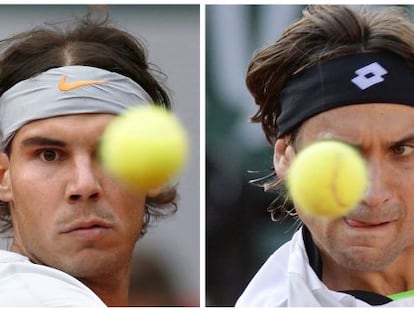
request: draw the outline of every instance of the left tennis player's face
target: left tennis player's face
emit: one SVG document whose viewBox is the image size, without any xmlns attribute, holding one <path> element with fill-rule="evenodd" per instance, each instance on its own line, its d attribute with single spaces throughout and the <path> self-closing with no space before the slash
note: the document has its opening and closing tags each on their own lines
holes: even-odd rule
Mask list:
<svg viewBox="0 0 414 311">
<path fill-rule="evenodd" d="M 33 262 L 55 267 L 87 282 L 99 280 L 103 285 L 117 277 L 125 277 L 128 272 L 128 264 L 142 225 L 146 195 L 142 193 L 131 193 L 102 170 L 97 157 L 97 143 L 105 127 L 115 116 L 104 114 L 84 114 L 59 117 L 36 121 L 26 125 L 18 131 L 12 143 L 12 148 L 9 160 L 3 155 L 2 162 L 9 165 L 4 174 L 3 183 L 10 191 L 2 191 L 2 200 L 10 201 L 14 230 L 13 250 L 29 257 Z"/>
<path fill-rule="evenodd" d="M 316 140 L 327 139 L 335 139 L 349 143 L 357 147 L 366 159 L 369 171 L 369 186 L 359 205 L 346 217 L 334 219 L 324 219 L 309 216 L 299 212 L 303 221 L 309 228 L 316 243 L 322 252 L 324 265 L 324 275 L 329 275 L 329 270 L 338 272 L 346 268 L 348 274 L 336 274 L 349 276 L 353 274 L 356 279 L 365 277 L 371 272 L 388 273 L 395 276 L 399 272 L 404 274 L 408 266 L 412 265 L 412 259 L 414 255 L 414 109 L 410 106 L 391 104 L 365 104 L 338 108 L 322 113 L 306 121 L 300 131 L 300 145 L 303 146 Z M 333 277 L 332 283 L 341 282 L 338 277 Z"/>
</svg>

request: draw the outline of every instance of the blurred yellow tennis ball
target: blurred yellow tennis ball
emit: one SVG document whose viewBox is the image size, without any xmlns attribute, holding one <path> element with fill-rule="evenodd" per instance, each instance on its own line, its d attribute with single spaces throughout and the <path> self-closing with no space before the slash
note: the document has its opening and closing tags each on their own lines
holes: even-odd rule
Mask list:
<svg viewBox="0 0 414 311">
<path fill-rule="evenodd" d="M 288 171 L 287 180 L 287 184 L 290 195 L 293 200 L 303 212 L 316 216 L 339 217 L 344 216 L 352 210 L 361 199 L 366 189 L 368 181 L 368 174 L 365 161 L 355 148 L 347 144 L 336 141 L 320 141 L 312 144 L 300 152 L 293 161 Z"/>
<path fill-rule="evenodd" d="M 148 190 L 158 188 L 164 185 L 179 173 L 187 158 L 188 141 L 186 132 L 176 116 L 166 109 L 152 105 L 138 106 L 129 109 L 115 118 L 106 128 L 101 139 L 99 153 L 103 165 L 109 172 L 134 190 Z"/>
</svg>

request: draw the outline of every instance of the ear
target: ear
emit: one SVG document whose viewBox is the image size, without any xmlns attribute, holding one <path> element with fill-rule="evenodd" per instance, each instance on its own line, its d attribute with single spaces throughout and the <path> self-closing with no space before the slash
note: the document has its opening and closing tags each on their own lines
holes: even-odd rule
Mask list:
<svg viewBox="0 0 414 311">
<path fill-rule="evenodd" d="M 13 197 L 11 187 L 9 172 L 9 159 L 7 155 L 1 151 L 0 156 L 0 200 L 5 202 L 9 202 L 12 201 Z"/>
<path fill-rule="evenodd" d="M 287 138 L 281 138 L 276 141 L 274 148 L 274 159 L 273 157 L 275 171 L 278 177 L 282 180 L 286 179 L 288 169 L 293 160 L 295 156 L 295 152 L 293 146 L 287 142 Z"/>
<path fill-rule="evenodd" d="M 148 192 L 146 193 L 148 197 L 155 197 L 161 193 L 162 188 L 160 187 L 155 187 L 157 188 L 152 188 L 146 191 Z"/>
</svg>

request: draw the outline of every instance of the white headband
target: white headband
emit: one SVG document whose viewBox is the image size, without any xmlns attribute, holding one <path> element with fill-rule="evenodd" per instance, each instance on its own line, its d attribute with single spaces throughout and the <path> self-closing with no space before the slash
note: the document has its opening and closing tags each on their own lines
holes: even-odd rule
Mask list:
<svg viewBox="0 0 414 311">
<path fill-rule="evenodd" d="M 64 66 L 46 71 L 26 80 L 21 81 L 6 91 L 0 98 L 0 140 L 2 151 L 7 147 L 17 130 L 31 121 L 58 116 L 88 113 L 105 113 L 118 114 L 132 106 L 140 104 L 148 104 L 152 102 L 151 98 L 143 88 L 131 79 L 119 74 L 98 68 L 86 66 Z"/>
</svg>

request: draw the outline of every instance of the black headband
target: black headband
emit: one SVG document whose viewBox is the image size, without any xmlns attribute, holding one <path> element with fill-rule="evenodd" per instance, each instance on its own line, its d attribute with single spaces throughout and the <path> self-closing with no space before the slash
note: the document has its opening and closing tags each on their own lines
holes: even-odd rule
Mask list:
<svg viewBox="0 0 414 311">
<path fill-rule="evenodd" d="M 335 108 L 348 105 L 367 103 L 394 103 L 414 106 L 414 70 L 408 66 L 407 61 L 395 54 L 384 52 L 368 53 L 355 54 L 341 57 L 318 64 L 304 71 L 292 79 L 282 91 L 280 99 L 281 107 L 281 112 L 277 120 L 279 138 L 293 130 L 303 122 L 316 114 Z"/>
</svg>

